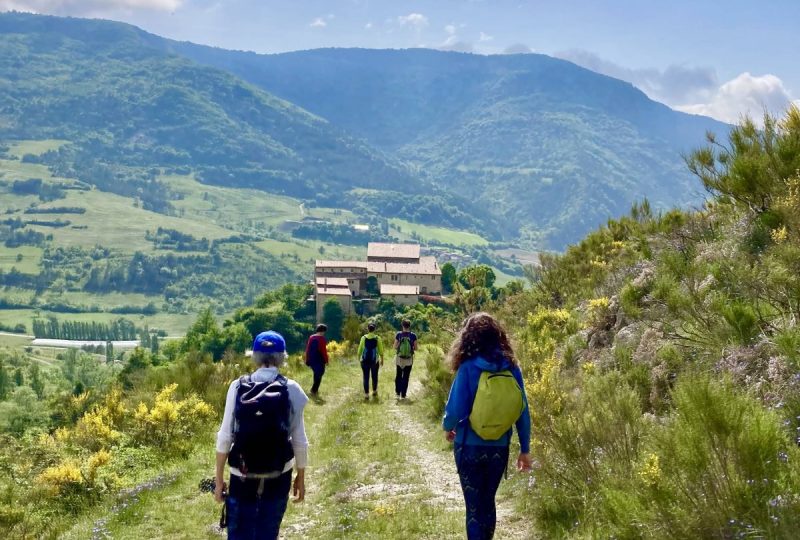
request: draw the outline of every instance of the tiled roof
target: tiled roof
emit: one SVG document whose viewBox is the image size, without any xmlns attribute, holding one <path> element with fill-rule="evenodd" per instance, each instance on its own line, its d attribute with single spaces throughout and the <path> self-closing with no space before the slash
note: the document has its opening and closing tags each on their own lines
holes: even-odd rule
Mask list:
<svg viewBox="0 0 800 540">
<path fill-rule="evenodd" d="M 327 287 L 323 287 L 317 286 L 316 291 L 317 295 L 343 296 L 352 296 L 351 291 L 347 288 Z"/>
<path fill-rule="evenodd" d="M 388 263 L 371 261 L 367 263 L 367 272 L 374 273 L 407 274 L 422 275 L 441 275 L 441 270 L 437 262 L 435 257 L 421 257 L 419 263 Z"/>
<path fill-rule="evenodd" d="M 419 287 L 414 285 L 404 285 L 382 284 L 380 287 L 380 295 L 419 295 Z"/>
<path fill-rule="evenodd" d="M 347 278 L 341 277 L 316 277 L 316 283 L 317 287 L 330 288 L 348 288 L 349 286 Z"/>
<path fill-rule="evenodd" d="M 420 255 L 420 244 L 401 244 L 379 243 L 372 242 L 368 244 L 368 258 L 391 258 L 415 260 L 419 259 Z"/>
<path fill-rule="evenodd" d="M 321 260 L 316 260 L 315 267 L 320 268 L 320 267 L 327 268 L 327 267 L 334 268 L 348 267 L 355 268 L 367 268 L 367 263 L 363 261 L 343 261 Z"/>
</svg>

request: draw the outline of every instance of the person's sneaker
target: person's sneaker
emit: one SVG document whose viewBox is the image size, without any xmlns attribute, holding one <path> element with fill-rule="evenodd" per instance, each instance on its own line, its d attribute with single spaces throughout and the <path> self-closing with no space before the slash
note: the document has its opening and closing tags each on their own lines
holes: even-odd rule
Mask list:
<svg viewBox="0 0 800 540">
<path fill-rule="evenodd" d="M 365 400 L 369 400 L 369 393 L 366 393 L 364 397 Z"/>
<path fill-rule="evenodd" d="M 398 392 L 396 395 L 396 399 L 401 399 L 401 396 Z"/>
<path fill-rule="evenodd" d="M 373 391 L 372 394 L 373 398 L 377 398 L 378 394 L 377 391 Z"/>
</svg>

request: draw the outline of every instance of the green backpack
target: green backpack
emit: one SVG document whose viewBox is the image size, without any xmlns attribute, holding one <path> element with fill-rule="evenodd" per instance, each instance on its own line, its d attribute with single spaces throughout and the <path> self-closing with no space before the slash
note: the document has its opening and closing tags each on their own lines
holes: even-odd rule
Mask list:
<svg viewBox="0 0 800 540">
<path fill-rule="evenodd" d="M 469 419 L 471 428 L 481 438 L 485 440 L 498 440 L 511 428 L 520 417 L 524 410 L 524 401 L 521 388 L 510 371 L 491 372 L 485 371 L 481 374 Z"/>
<path fill-rule="evenodd" d="M 398 353 L 398 357 L 406 359 L 413 357 L 413 346 L 409 335 L 401 335 L 399 340 L 397 352 Z"/>
</svg>

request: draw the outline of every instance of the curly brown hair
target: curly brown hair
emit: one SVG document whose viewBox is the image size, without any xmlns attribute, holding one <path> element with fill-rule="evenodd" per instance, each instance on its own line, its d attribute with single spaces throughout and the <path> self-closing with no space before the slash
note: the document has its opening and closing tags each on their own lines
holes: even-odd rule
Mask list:
<svg viewBox="0 0 800 540">
<path fill-rule="evenodd" d="M 487 313 L 479 312 L 468 317 L 464 322 L 461 330 L 454 341 L 448 355 L 449 363 L 453 372 L 457 371 L 459 367 L 465 360 L 479 356 L 489 361 L 498 363 L 505 359 L 513 365 L 517 364 L 507 333 L 497 320 Z"/>
</svg>

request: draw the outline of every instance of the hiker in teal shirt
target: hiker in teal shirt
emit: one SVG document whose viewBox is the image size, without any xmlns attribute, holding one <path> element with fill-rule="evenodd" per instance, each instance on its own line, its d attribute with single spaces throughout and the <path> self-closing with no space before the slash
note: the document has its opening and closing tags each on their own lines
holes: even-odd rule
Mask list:
<svg viewBox="0 0 800 540">
<path fill-rule="evenodd" d="M 506 332 L 494 318 L 485 313 L 477 313 L 467 319 L 449 354 L 450 366 L 456 374 L 445 409 L 443 424 L 447 439 L 454 443 L 454 454 L 466 505 L 466 524 L 468 540 L 488 540 L 493 537 L 496 523 L 495 495 L 508 464 L 512 428 L 495 440 L 482 439 L 470 425 L 470 416 L 483 372 L 495 373 L 511 372 L 521 394 L 522 413 L 514 423 L 520 443 L 520 453 L 516 461 L 518 470 L 527 471 L 531 468 L 530 447 L 531 421 L 521 372 L 516 362 Z"/>
<path fill-rule="evenodd" d="M 375 332 L 376 327 L 374 323 L 368 323 L 368 333 L 361 338 L 359 345 L 357 354 L 361 364 L 363 376 L 363 386 L 365 395 L 365 399 L 369 399 L 369 381 L 371 375 L 372 383 L 372 396 L 377 398 L 378 376 L 379 367 L 383 365 L 384 360 L 383 345 L 380 337 Z"/>
</svg>

